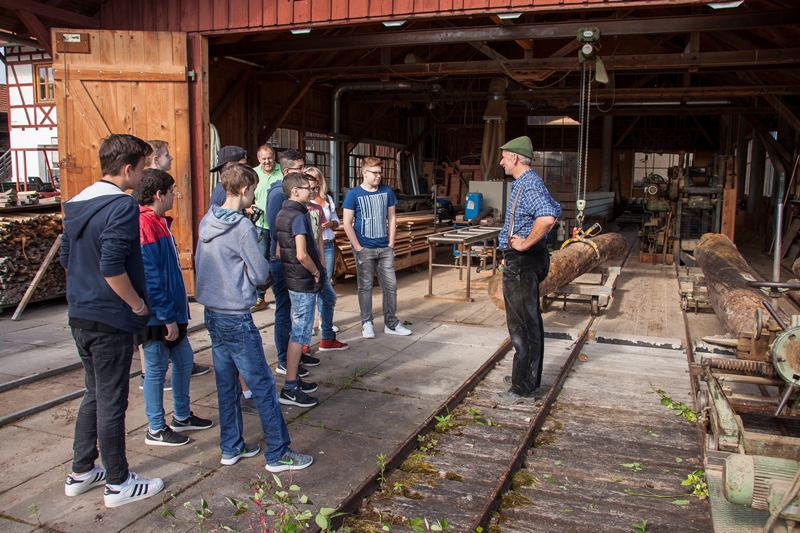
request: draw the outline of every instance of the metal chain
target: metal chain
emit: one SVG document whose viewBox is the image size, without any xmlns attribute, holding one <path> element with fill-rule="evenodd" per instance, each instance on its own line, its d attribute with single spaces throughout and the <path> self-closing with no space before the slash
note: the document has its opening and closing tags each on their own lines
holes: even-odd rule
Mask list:
<svg viewBox="0 0 800 533">
<path fill-rule="evenodd" d="M 588 169 L 589 137 L 590 114 L 591 102 L 591 84 L 592 86 L 591 64 L 587 68 L 587 87 L 586 104 L 585 117 L 586 123 L 584 137 L 585 147 L 584 154 L 586 158 L 586 161 L 583 166 L 584 175 L 583 178 L 583 189 L 581 199 L 585 201 L 586 197 L 586 191 L 588 180 Z"/>
<path fill-rule="evenodd" d="M 581 187 L 581 183 L 583 172 L 583 166 L 584 158 L 583 154 L 584 146 L 583 136 L 584 136 L 585 91 L 586 63 L 585 61 L 581 63 L 581 81 L 579 107 L 579 128 L 578 151 L 578 164 L 577 173 L 576 196 L 576 200 L 580 200 Z"/>
</svg>

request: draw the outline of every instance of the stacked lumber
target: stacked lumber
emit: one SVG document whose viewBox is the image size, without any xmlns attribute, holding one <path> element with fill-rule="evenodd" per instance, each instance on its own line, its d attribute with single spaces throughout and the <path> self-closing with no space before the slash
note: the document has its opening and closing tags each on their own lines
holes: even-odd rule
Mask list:
<svg viewBox="0 0 800 533">
<path fill-rule="evenodd" d="M 427 236 L 434 234 L 434 214 L 426 214 L 402 213 L 396 215 L 395 259 L 406 258 L 418 252 L 427 252 Z M 356 265 L 351 246 L 342 226 L 335 231 L 336 239 L 336 244 L 340 251 L 345 273 L 355 273 Z"/>
<path fill-rule="evenodd" d="M 39 203 L 39 195 L 38 191 L 17 191 L 17 205 L 33 205 Z"/>
<path fill-rule="evenodd" d="M 9 306 L 17 304 L 22 298 L 57 237 L 62 233 L 61 213 L 23 214 L 0 216 L 0 306 Z M 50 265 L 33 296 L 35 300 L 66 294 L 66 280 L 64 271 L 56 258 Z"/>
<path fill-rule="evenodd" d="M 17 201 L 17 191 L 13 188 L 4 191 L 0 191 L 0 208 L 9 207 L 16 205 Z"/>
</svg>

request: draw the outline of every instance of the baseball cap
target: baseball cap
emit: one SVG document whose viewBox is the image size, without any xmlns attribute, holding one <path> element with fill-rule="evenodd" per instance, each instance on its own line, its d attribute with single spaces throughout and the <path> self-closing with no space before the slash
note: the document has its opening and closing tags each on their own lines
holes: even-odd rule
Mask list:
<svg viewBox="0 0 800 533">
<path fill-rule="evenodd" d="M 217 165 L 209 171 L 216 172 L 220 171 L 225 164 L 231 162 L 237 162 L 247 157 L 245 150 L 237 146 L 224 146 L 217 152 Z"/>
</svg>

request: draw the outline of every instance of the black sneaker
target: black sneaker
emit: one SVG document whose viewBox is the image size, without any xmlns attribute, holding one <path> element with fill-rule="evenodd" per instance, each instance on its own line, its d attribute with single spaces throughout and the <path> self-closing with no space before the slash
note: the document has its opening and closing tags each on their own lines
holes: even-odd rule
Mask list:
<svg viewBox="0 0 800 533">
<path fill-rule="evenodd" d="M 242 397 L 240 401 L 241 409 L 243 413 L 248 413 L 258 415 L 258 411 L 255 402 L 253 398 L 246 398 Z"/>
<path fill-rule="evenodd" d="M 312 407 L 318 404 L 318 400 L 310 396 L 298 388 L 288 391 L 284 388 L 279 395 L 279 402 L 284 405 L 293 405 L 301 407 Z"/>
<path fill-rule="evenodd" d="M 303 354 L 301 357 L 300 364 L 309 367 L 314 367 L 320 365 L 320 359 L 312 356 Z"/>
<path fill-rule="evenodd" d="M 172 389 L 170 380 L 165 379 L 163 387 L 164 392 L 165 391 L 171 391 Z M 139 389 L 143 389 L 144 385 L 145 376 L 146 375 L 142 374 L 140 376 Z"/>
<path fill-rule="evenodd" d="M 311 373 L 306 368 L 301 365 L 298 368 L 297 377 L 302 378 L 306 377 Z M 286 369 L 284 365 L 279 362 L 276 368 L 276 373 L 282 375 L 286 375 Z"/>
<path fill-rule="evenodd" d="M 153 432 L 148 428 L 145 440 L 145 443 L 149 445 L 160 446 L 180 446 L 188 444 L 190 439 L 188 437 L 175 432 L 168 426 L 158 431 Z"/>
<path fill-rule="evenodd" d="M 193 377 L 208 374 L 210 371 L 210 366 L 200 365 L 194 362 L 191 373 L 191 377 Z"/>
<path fill-rule="evenodd" d="M 212 420 L 203 419 L 194 415 L 190 411 L 190 416 L 184 420 L 178 420 L 174 415 L 170 424 L 171 429 L 176 432 L 180 432 L 192 430 L 201 430 L 211 428 L 213 424 Z"/>
<path fill-rule="evenodd" d="M 305 393 L 311 393 L 316 391 L 318 387 L 316 383 L 312 382 L 306 382 L 300 379 L 298 385 L 301 391 Z"/>
</svg>

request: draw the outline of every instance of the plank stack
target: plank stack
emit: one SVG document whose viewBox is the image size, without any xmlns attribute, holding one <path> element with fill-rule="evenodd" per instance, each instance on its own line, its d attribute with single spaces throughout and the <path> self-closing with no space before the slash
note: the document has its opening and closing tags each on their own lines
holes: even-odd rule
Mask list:
<svg viewBox="0 0 800 533">
<path fill-rule="evenodd" d="M 434 233 L 434 214 L 401 213 L 396 215 L 395 261 L 396 269 L 404 268 L 427 261 L 427 236 Z M 340 252 L 337 256 L 337 263 L 340 256 L 343 266 L 336 265 L 335 273 L 336 277 L 343 274 L 356 274 L 356 265 L 351 246 L 342 226 L 335 231 L 336 237 L 336 244 Z"/>
<path fill-rule="evenodd" d="M 11 207 L 17 205 L 17 191 L 13 188 L 4 191 L 0 191 L 0 208 Z"/>
<path fill-rule="evenodd" d="M 0 307 L 16 305 L 22 298 L 57 237 L 62 232 L 61 213 L 21 214 L 0 216 Z M 56 258 L 50 265 L 33 296 L 33 300 L 37 300 L 66 294 L 66 280 L 64 271 Z"/>
</svg>

